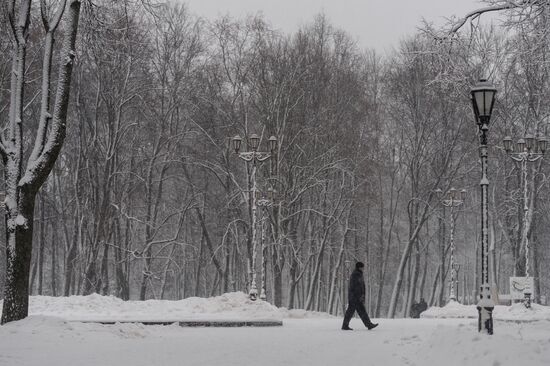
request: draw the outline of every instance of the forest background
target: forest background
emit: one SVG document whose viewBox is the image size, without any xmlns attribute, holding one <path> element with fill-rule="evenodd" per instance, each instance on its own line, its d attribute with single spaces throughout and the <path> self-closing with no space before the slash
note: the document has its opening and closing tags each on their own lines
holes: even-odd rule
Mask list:
<svg viewBox="0 0 550 366">
<path fill-rule="evenodd" d="M 469 98 L 470 87 L 481 77 L 488 77 L 499 89 L 489 134 L 490 214 L 492 280 L 500 293 L 508 293 L 509 276 L 525 274 L 526 255 L 535 281 L 535 301 L 550 297 L 550 219 L 548 164 L 544 158 L 528 166 L 528 200 L 524 203 L 521 170 L 505 153 L 501 142 L 504 136 L 546 135 L 549 121 L 549 5 L 518 8 L 507 12 L 502 23 L 485 27 L 470 19 L 460 32 L 436 29 L 427 24 L 386 55 L 359 48 L 352 37 L 331 25 L 329 18 L 321 13 L 294 34 L 278 32 L 261 15 L 238 19 L 223 16 L 211 22 L 195 16 L 185 5 L 126 0 L 113 2 L 104 0 L 82 9 L 65 144 L 54 168 L 36 199 L 30 283 L 32 294 L 62 295 L 98 293 L 128 299 L 177 299 L 249 290 L 251 262 L 259 274 L 264 252 L 268 301 L 278 306 L 341 313 L 346 302 L 347 280 L 355 261 L 366 262 L 367 308 L 373 316 L 409 316 L 412 304 L 423 298 L 431 305 L 444 305 L 449 298 L 449 232 L 451 217 L 435 190 L 466 189 L 465 203 L 454 211 L 459 301 L 476 303 L 480 236 L 478 136 Z M 260 150 L 268 149 L 267 138 L 275 136 L 279 142 L 270 160 L 259 166 L 257 179 L 263 198 L 273 188 L 273 205 L 259 210 L 259 220 L 265 231 L 265 250 L 254 249 L 251 226 L 251 167 L 235 156 L 230 138 L 240 134 L 246 151 L 252 133 L 260 135 Z M 38 121 L 40 106 L 42 40 L 39 11 L 31 14 L 24 114 L 29 121 Z M 8 121 L 12 41 L 5 18 L 0 33 L 0 124 Z M 5 240 L 0 240 L 0 287 L 5 282 Z M 531 213 L 525 222 L 522 208 L 526 202 Z"/>
</svg>

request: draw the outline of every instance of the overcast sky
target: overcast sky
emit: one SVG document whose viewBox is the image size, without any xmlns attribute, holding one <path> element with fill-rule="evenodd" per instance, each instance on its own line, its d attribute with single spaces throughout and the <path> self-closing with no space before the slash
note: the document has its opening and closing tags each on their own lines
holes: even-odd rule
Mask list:
<svg viewBox="0 0 550 366">
<path fill-rule="evenodd" d="M 478 0 L 179 0 L 187 3 L 192 13 L 211 19 L 221 15 L 229 14 L 236 17 L 240 17 L 250 14 L 263 13 L 268 21 L 276 28 L 286 31 L 295 31 L 299 26 L 310 22 L 316 14 L 323 12 L 327 15 L 333 24 L 344 29 L 354 37 L 360 46 L 374 48 L 381 52 L 397 45 L 400 39 L 404 36 L 415 32 L 422 18 L 437 24 L 443 24 L 445 17 L 461 16 L 471 10 L 478 8 L 482 5 Z"/>
</svg>

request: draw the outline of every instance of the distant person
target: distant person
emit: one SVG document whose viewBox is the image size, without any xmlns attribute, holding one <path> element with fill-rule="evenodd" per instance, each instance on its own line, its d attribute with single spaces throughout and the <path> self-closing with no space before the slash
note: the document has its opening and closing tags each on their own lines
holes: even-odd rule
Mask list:
<svg viewBox="0 0 550 366">
<path fill-rule="evenodd" d="M 419 318 L 420 312 L 419 308 L 421 304 L 414 302 L 413 303 L 411 306 L 410 317 L 413 318 Z"/>
<path fill-rule="evenodd" d="M 422 298 L 421 298 L 419 303 L 413 303 L 411 307 L 411 311 L 410 314 L 411 318 L 420 318 L 420 314 L 425 311 L 428 307 L 426 301 Z"/>
<path fill-rule="evenodd" d="M 428 306 L 424 298 L 421 298 L 421 299 L 418 305 L 419 315 L 423 312 L 427 310 Z"/>
<path fill-rule="evenodd" d="M 375 328 L 379 324 L 372 323 L 366 311 L 364 303 L 365 301 L 365 284 L 363 274 L 364 263 L 360 262 L 357 262 L 355 268 L 350 277 L 348 296 L 348 306 L 344 316 L 342 330 L 354 330 L 349 327 L 349 323 L 355 312 L 357 312 L 364 324 L 369 330 Z"/>
</svg>

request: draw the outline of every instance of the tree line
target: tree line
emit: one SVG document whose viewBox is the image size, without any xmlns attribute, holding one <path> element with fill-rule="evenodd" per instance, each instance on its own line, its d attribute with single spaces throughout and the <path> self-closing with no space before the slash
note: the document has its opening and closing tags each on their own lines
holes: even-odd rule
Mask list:
<svg viewBox="0 0 550 366">
<path fill-rule="evenodd" d="M 508 293 L 508 276 L 525 274 L 525 258 L 529 255 L 536 296 L 550 296 L 547 165 L 544 159 L 530 166 L 528 204 L 533 215 L 524 223 L 521 170 L 505 155 L 501 141 L 505 135 L 546 134 L 548 120 L 547 5 L 535 4 L 538 16 L 510 10 L 503 26 L 483 26 L 470 22 L 471 28 L 449 33 L 426 25 L 386 55 L 364 49 L 322 14 L 291 35 L 277 30 L 263 17 L 200 19 L 185 4 L 108 0 L 84 2 L 74 54 L 48 40 L 47 20 L 60 23 L 60 33 L 71 35 L 70 6 L 81 1 L 44 2 L 29 11 L 25 30 L 26 64 L 18 71 L 26 76 L 17 109 L 26 124 L 21 130 L 13 113 L 13 54 L 20 42 L 10 29 L 9 8 L 5 10 L 0 37 L 0 117 L 3 139 L 10 141 L 12 130 L 20 134 L 19 160 L 12 162 L 9 150 L 4 158 L 5 223 L 6 239 L 2 241 L 0 284 L 9 284 L 10 224 L 17 221 L 10 206 L 13 187 L 21 186 L 21 177 L 11 177 L 10 164 L 40 158 L 48 136 L 56 134 L 56 118 L 67 119 L 66 138 L 50 171 L 38 177 L 31 206 L 26 206 L 27 232 L 28 278 L 30 294 L 61 296 L 98 293 L 126 299 L 177 299 L 249 290 L 253 262 L 258 273 L 265 262 L 267 300 L 278 306 L 341 313 L 346 302 L 347 280 L 355 261 L 366 262 L 367 308 L 375 316 L 409 316 L 413 304 L 423 298 L 431 305 L 444 305 L 449 295 L 449 220 L 455 219 L 460 302 L 476 303 L 479 242 L 479 186 L 478 141 L 468 91 L 480 76 L 487 76 L 498 86 L 497 103 L 489 132 L 492 279 L 501 293 Z M 276 136 L 278 143 L 269 160 L 258 167 L 257 180 L 261 198 L 273 191 L 272 206 L 258 208 L 258 234 L 263 230 L 264 251 L 252 241 L 251 167 L 236 157 L 230 140 L 237 134 L 243 138 L 242 150 L 250 148 L 252 133 L 260 137 L 260 151 L 268 149 L 268 137 Z M 66 115 L 58 115 L 43 80 L 63 80 L 67 57 L 75 57 Z M 436 190 L 467 189 L 466 203 L 451 217 Z M 57 18 L 55 10 L 67 4 L 66 12 Z M 525 232 L 531 244 L 528 254 L 525 249 Z"/>
</svg>

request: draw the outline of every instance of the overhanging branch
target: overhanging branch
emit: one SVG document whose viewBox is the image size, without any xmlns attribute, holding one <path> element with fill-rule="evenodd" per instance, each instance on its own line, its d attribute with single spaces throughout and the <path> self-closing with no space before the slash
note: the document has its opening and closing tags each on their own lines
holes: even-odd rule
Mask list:
<svg viewBox="0 0 550 366">
<path fill-rule="evenodd" d="M 509 1 L 505 1 L 501 3 L 477 9 L 472 11 L 468 13 L 462 18 L 453 26 L 449 32 L 451 36 L 459 31 L 464 25 L 468 20 L 472 20 L 480 16 L 485 13 L 500 11 L 510 9 L 517 8 L 525 5 L 529 3 L 534 3 L 537 1 L 528 0 L 519 2 Z"/>
</svg>

